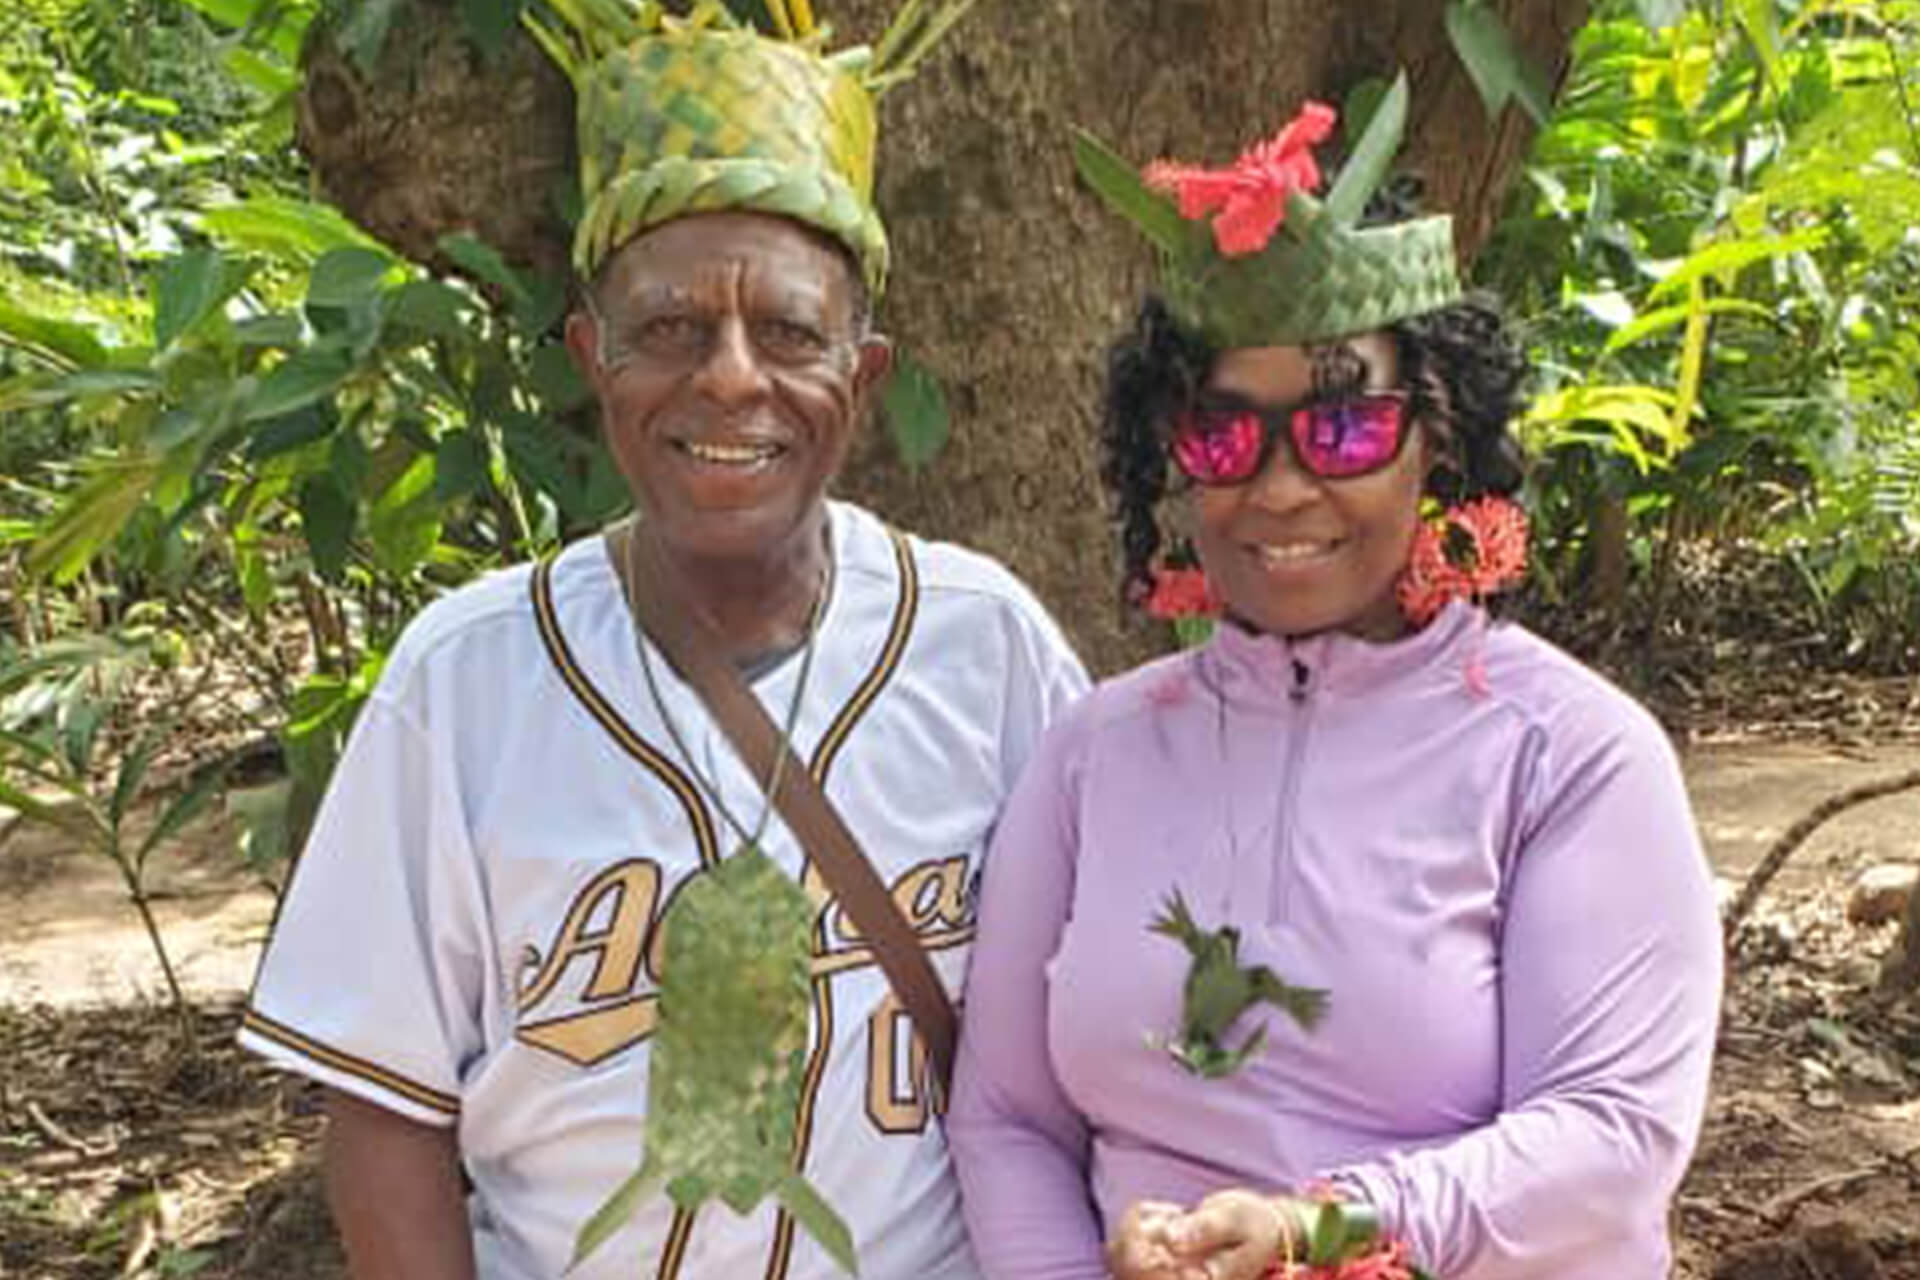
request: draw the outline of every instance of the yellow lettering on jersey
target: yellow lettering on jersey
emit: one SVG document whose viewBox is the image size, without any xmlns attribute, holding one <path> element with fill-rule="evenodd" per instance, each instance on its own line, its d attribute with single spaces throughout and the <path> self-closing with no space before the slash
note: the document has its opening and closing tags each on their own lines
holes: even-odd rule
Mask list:
<svg viewBox="0 0 1920 1280">
<path fill-rule="evenodd" d="M 634 859 L 607 868 L 582 889 L 574 901 L 545 960 L 524 989 L 518 1005 L 526 1013 L 548 997 L 574 959 L 592 956 L 592 975 L 580 997 L 585 1000 L 603 1000 L 631 994 L 638 976 L 643 948 L 653 930 L 657 912 L 661 871 L 656 862 Z M 590 924 L 610 897 L 613 903 L 604 926 L 589 931 Z"/>
<path fill-rule="evenodd" d="M 946 860 L 922 863 L 909 870 L 893 886 L 891 894 L 898 908 L 916 933 L 926 934 L 942 924 L 951 931 L 970 925 L 972 914 L 967 892 L 969 860 L 963 855 Z M 864 940 L 859 927 L 841 911 L 835 920 L 834 932 L 843 943 L 858 944 Z"/>
<path fill-rule="evenodd" d="M 582 1066 L 592 1066 L 649 1037 L 656 1028 L 658 1016 L 657 995 L 648 994 L 610 1007 L 559 1018 L 545 1023 L 521 1025 L 515 1033 L 522 1042 L 558 1055 Z"/>
<path fill-rule="evenodd" d="M 515 1034 L 522 1042 L 582 1065 L 593 1065 L 648 1038 L 658 1022 L 657 995 L 650 988 L 659 982 L 667 901 L 662 900 L 660 866 L 650 860 L 628 860 L 598 873 L 575 897 L 544 958 L 532 952 L 519 1005 L 522 1020 Z M 971 941 L 974 929 L 966 856 L 919 864 L 902 875 L 889 890 L 927 951 L 939 951 Z M 852 945 L 817 950 L 810 966 L 816 979 L 871 966 L 876 960 L 851 923 L 840 914 L 818 869 L 809 862 L 802 877 L 803 888 L 818 905 L 827 938 L 836 935 Z M 916 1089 L 896 1087 L 897 1072 L 889 1065 L 881 1094 L 869 1099 L 878 1124 L 885 1107 L 884 1127 L 925 1125 L 925 1109 Z M 911 1034 L 902 1013 L 882 1020 L 876 1014 L 874 1054 L 898 1042 L 896 1030 Z M 584 984 L 575 991 L 561 989 L 569 970 L 583 957 L 591 962 Z M 574 1006 L 574 1011 L 533 1021 L 543 1005 Z M 924 1051 L 914 1036 L 912 1077 L 922 1075 Z M 894 1049 L 884 1050 L 890 1064 Z"/>
<path fill-rule="evenodd" d="M 928 1054 L 897 997 L 890 991 L 868 1022 L 868 1083 L 867 1112 L 879 1132 L 896 1135 L 923 1132 L 929 1112 L 919 1083 L 925 1079 Z M 901 1063 L 903 1039 L 907 1063 Z"/>
</svg>

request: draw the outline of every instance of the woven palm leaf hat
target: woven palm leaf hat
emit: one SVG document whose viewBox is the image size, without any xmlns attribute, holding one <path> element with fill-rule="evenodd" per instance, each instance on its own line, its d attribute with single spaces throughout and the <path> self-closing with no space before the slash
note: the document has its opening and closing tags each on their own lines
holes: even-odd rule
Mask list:
<svg viewBox="0 0 1920 1280">
<path fill-rule="evenodd" d="M 1314 195 L 1322 180 L 1311 148 L 1331 136 L 1336 117 L 1330 108 L 1311 102 L 1277 136 L 1246 151 L 1230 169 L 1210 170 L 1160 162 L 1139 173 L 1088 132 L 1075 133 L 1075 161 L 1083 177 L 1110 207 L 1141 230 L 1160 251 L 1163 294 L 1176 317 L 1219 349 L 1306 344 L 1361 333 L 1446 306 L 1461 297 L 1450 217 L 1423 217 L 1381 226 L 1360 227 L 1361 214 L 1387 174 L 1405 127 L 1410 90 L 1402 74 L 1381 101 L 1325 198 Z"/>
<path fill-rule="evenodd" d="M 651 0 L 547 0 L 545 7 L 558 21 L 529 20 L 529 27 L 576 88 L 583 211 L 574 241 L 574 266 L 588 279 L 629 239 L 675 218 L 702 212 L 749 211 L 789 217 L 826 233 L 849 248 L 874 296 L 883 290 L 888 266 L 888 240 L 872 199 L 879 96 L 911 75 L 919 62 L 971 6 L 974 0 L 906 0 L 880 42 L 827 52 L 831 29 L 815 21 L 809 0 L 761 0 L 774 32 L 764 35 L 717 0 L 701 0 L 682 16 Z"/>
</svg>

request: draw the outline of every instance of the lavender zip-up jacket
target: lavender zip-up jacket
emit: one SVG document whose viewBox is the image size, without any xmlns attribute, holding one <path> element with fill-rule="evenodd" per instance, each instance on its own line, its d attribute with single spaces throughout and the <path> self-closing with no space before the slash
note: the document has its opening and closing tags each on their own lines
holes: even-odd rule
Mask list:
<svg viewBox="0 0 1920 1280">
<path fill-rule="evenodd" d="M 1697 1137 L 1706 1093 L 1722 972 L 1714 896 L 1674 754 L 1658 725 L 1623 693 L 1531 633 L 1456 602 L 1422 632 L 1387 646 L 1332 635 L 1291 642 L 1222 626 L 1208 645 L 1106 682 L 1051 731 L 1004 812 L 988 861 L 949 1131 L 976 1253 L 990 1280 L 1103 1278 L 1102 1235 L 1140 1198 L 1192 1203 L 1226 1185 L 1282 1192 L 1323 1178 L 1376 1205 L 1422 1266 L 1446 1280 L 1655 1280 L 1669 1271 L 1666 1211 Z M 1235 1024 L 1232 1045 L 1264 1024 L 1267 1043 L 1232 1077 L 1192 1076 L 1149 1041 L 1177 1029 L 1188 954 L 1147 925 L 1177 888 L 1202 926 L 1239 928 L 1242 960 L 1331 993 L 1327 1016 L 1312 1033 L 1262 1005 Z"/>
</svg>

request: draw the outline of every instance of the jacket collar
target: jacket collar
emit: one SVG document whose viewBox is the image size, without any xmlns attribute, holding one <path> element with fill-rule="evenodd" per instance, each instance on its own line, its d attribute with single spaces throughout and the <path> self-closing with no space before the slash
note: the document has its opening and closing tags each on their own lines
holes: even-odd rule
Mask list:
<svg viewBox="0 0 1920 1280">
<path fill-rule="evenodd" d="M 1434 679 L 1459 681 L 1467 668 L 1489 620 L 1482 609 L 1464 600 L 1451 601 L 1425 628 L 1388 643 L 1375 643 L 1342 632 L 1324 632 L 1298 638 L 1253 632 L 1223 618 L 1196 659 L 1201 677 L 1235 701 L 1285 703 L 1307 696 L 1354 694 L 1407 680 Z"/>
</svg>

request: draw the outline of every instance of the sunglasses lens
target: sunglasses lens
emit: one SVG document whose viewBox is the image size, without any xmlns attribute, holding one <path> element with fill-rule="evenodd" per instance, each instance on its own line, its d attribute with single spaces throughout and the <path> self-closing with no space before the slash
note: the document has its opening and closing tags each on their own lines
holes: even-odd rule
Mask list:
<svg viewBox="0 0 1920 1280">
<path fill-rule="evenodd" d="M 1179 469 L 1197 483 L 1213 485 L 1239 483 L 1251 478 L 1257 472 L 1263 452 L 1264 430 L 1258 414 L 1243 412 L 1197 411 L 1184 418 L 1172 436 L 1172 456 Z"/>
<path fill-rule="evenodd" d="M 1291 427 L 1298 456 L 1305 470 L 1325 478 L 1350 477 L 1381 469 L 1397 457 L 1401 444 L 1405 417 L 1403 400 L 1392 396 L 1367 396 L 1354 399 L 1313 405 L 1294 414 Z"/>
</svg>

